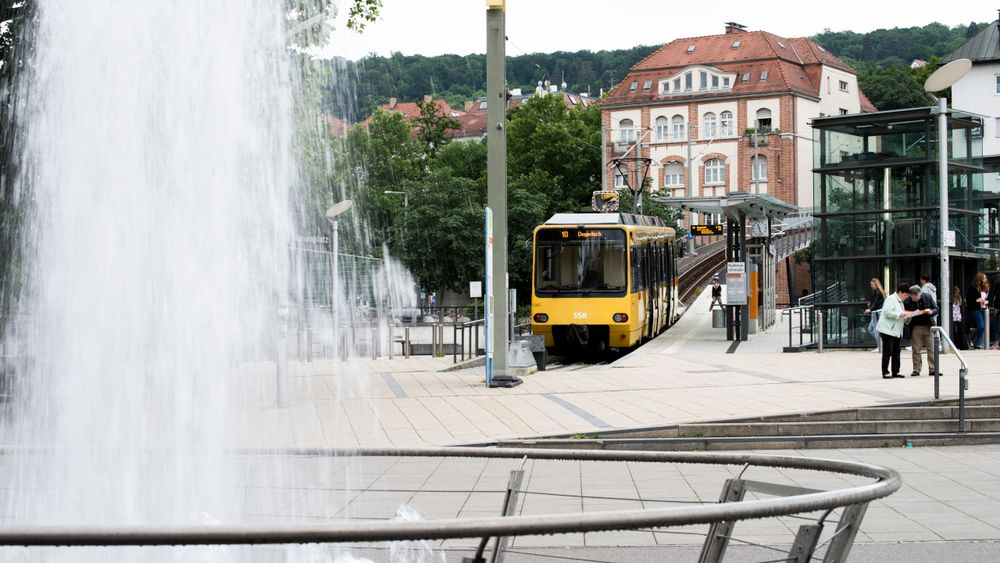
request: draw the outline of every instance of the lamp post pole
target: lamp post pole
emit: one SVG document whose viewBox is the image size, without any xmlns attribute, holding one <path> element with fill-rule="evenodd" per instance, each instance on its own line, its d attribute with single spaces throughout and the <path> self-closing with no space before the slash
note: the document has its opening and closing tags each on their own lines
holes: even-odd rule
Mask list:
<svg viewBox="0 0 1000 563">
<path fill-rule="evenodd" d="M 492 332 L 493 368 L 494 379 L 505 378 L 507 374 L 508 330 L 507 249 L 507 192 L 506 133 L 505 118 L 507 102 L 507 92 L 505 74 L 505 0 L 487 0 L 487 175 L 488 203 L 493 215 L 493 248 L 492 265 L 493 271 L 492 296 L 490 311 L 494 325 Z"/>
<path fill-rule="evenodd" d="M 339 216 L 350 210 L 353 204 L 353 200 L 344 200 L 332 206 L 326 211 L 325 215 L 332 227 L 332 249 L 333 253 L 332 258 L 332 289 L 331 308 L 334 331 L 334 350 L 340 344 L 339 331 L 339 308 L 338 304 L 339 290 Z M 341 357 L 344 354 L 345 350 L 339 350 Z"/>
<path fill-rule="evenodd" d="M 948 209 L 949 205 L 948 196 L 948 144 L 947 99 L 942 97 L 939 101 L 938 114 L 939 181 L 940 207 L 939 213 L 940 231 L 939 235 L 941 284 L 940 293 L 940 324 L 946 335 L 951 335 L 950 328 L 950 289 L 949 250 L 946 241 L 948 230 Z"/>
<path fill-rule="evenodd" d="M 695 181 L 694 165 L 692 155 L 692 141 L 691 128 L 693 125 L 689 124 L 686 137 L 687 159 L 688 170 L 687 181 L 687 197 L 694 197 L 694 179 Z M 694 222 L 694 212 L 689 210 L 687 213 L 687 226 L 689 234 L 693 234 L 691 230 Z M 695 253 L 695 245 L 693 236 L 688 236 L 688 254 L 693 256 Z"/>
</svg>

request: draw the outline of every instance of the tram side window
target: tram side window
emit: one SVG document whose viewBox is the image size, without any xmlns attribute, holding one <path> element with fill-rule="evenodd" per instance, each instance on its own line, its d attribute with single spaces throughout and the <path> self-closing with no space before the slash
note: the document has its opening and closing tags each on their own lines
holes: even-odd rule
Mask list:
<svg viewBox="0 0 1000 563">
<path fill-rule="evenodd" d="M 644 263 L 643 256 L 644 252 L 642 247 L 633 247 L 631 253 L 632 265 L 631 263 L 632 286 L 633 293 L 645 289 L 644 276 L 643 277 L 644 268 L 643 270 Z"/>
</svg>

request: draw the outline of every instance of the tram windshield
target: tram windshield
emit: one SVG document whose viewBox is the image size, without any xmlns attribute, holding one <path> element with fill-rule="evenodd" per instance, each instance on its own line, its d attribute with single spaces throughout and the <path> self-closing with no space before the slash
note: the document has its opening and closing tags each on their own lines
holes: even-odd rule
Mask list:
<svg viewBox="0 0 1000 563">
<path fill-rule="evenodd" d="M 574 228 L 539 229 L 536 236 L 534 281 L 536 294 L 540 296 L 559 297 L 575 297 L 591 295 L 598 297 L 623 296 L 627 288 L 626 233 L 620 229 L 580 229 Z"/>
</svg>

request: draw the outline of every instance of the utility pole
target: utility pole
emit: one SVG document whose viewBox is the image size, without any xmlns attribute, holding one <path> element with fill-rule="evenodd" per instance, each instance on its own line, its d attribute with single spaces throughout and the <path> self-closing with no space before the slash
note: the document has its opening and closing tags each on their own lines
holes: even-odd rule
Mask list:
<svg viewBox="0 0 1000 563">
<path fill-rule="evenodd" d="M 692 141 L 690 123 L 689 125 L 686 137 L 688 173 L 687 176 L 687 197 L 694 197 L 694 165 L 692 155 Z M 687 213 L 687 227 L 690 235 L 692 233 L 691 229 L 694 222 L 694 212 L 689 210 Z M 693 237 L 688 237 L 688 254 L 692 256 L 695 254 L 695 245 Z"/>
<path fill-rule="evenodd" d="M 492 287 L 487 289 L 492 293 L 490 310 L 486 314 L 493 322 L 491 346 L 493 353 L 491 381 L 507 378 L 508 327 L 507 220 L 507 197 L 506 140 L 505 117 L 507 101 L 507 90 L 505 76 L 505 0 L 487 0 L 487 108 L 488 204 L 493 214 L 493 254 L 492 258 L 493 278 Z"/>
</svg>

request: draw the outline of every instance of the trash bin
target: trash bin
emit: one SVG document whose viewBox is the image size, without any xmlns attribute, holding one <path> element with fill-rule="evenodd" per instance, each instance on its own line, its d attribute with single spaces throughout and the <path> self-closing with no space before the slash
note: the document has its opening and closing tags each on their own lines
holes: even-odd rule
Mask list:
<svg viewBox="0 0 1000 563">
<path fill-rule="evenodd" d="M 725 310 L 720 308 L 718 309 L 712 309 L 712 328 L 725 328 Z"/>
</svg>

